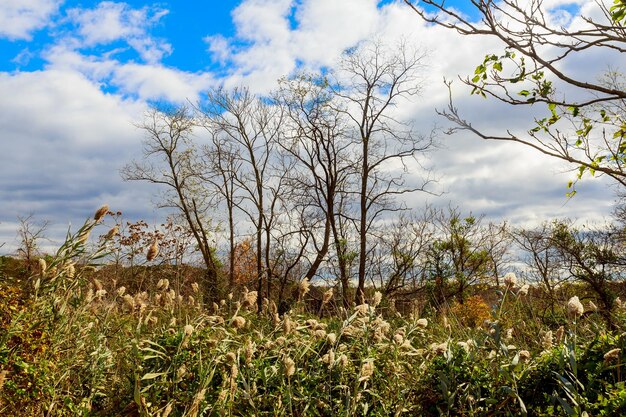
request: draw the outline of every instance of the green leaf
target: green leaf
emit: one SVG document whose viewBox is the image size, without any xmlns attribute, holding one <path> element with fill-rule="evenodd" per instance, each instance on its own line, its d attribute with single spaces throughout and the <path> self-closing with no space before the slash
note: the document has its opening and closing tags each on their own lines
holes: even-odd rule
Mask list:
<svg viewBox="0 0 626 417">
<path fill-rule="evenodd" d="M 497 63 L 496 61 L 493 65 L 494 70 L 498 71 L 502 71 L 502 64 L 499 60 Z"/>
</svg>

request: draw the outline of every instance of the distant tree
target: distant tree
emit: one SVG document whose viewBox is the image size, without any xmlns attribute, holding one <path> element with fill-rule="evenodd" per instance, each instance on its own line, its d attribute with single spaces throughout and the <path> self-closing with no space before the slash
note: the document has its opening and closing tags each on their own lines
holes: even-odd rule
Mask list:
<svg viewBox="0 0 626 417">
<path fill-rule="evenodd" d="M 471 214 L 463 218 L 456 208 L 450 208 L 446 211 L 439 211 L 434 220 L 436 229 L 434 238 L 428 249 L 427 266 L 427 273 L 433 285 L 435 303 L 441 304 L 447 301 L 450 297 L 456 297 L 461 305 L 464 301 L 468 290 L 472 285 L 489 278 L 490 274 L 493 269 L 491 256 L 489 252 L 489 231 L 481 225 L 482 217 L 476 217 Z"/>
<path fill-rule="evenodd" d="M 255 237 L 255 247 L 257 274 L 258 308 L 260 309 L 264 294 L 269 298 L 271 294 L 271 233 L 276 217 L 280 213 L 275 209 L 280 200 L 285 172 L 274 172 L 272 164 L 276 147 L 282 133 L 281 128 L 283 117 L 281 106 L 273 106 L 265 100 L 255 96 L 246 87 L 229 91 L 222 89 L 215 89 L 207 92 L 207 100 L 200 106 L 204 117 L 203 124 L 237 148 L 231 153 L 237 157 L 238 170 L 234 172 L 233 180 L 240 191 L 240 197 L 235 206 L 246 216 L 253 226 L 253 233 Z"/>
<path fill-rule="evenodd" d="M 623 271 L 626 266 L 622 241 L 615 239 L 616 235 L 609 226 L 602 230 L 595 230 L 587 228 L 583 229 L 576 228 L 566 221 L 554 222 L 550 237 L 560 256 L 565 269 L 573 280 L 587 284 L 590 290 L 596 295 L 599 302 L 599 311 L 609 328 L 615 328 L 612 313 L 616 297 L 609 284 L 624 277 Z"/>
<path fill-rule="evenodd" d="M 206 124 L 207 119 L 200 119 L 205 122 L 204 126 L 209 132 L 211 136 L 211 144 L 203 147 L 202 163 L 203 169 L 201 176 L 204 182 L 209 186 L 211 194 L 217 198 L 216 205 L 222 200 L 226 206 L 228 240 L 229 244 L 228 255 L 228 277 L 229 289 L 232 290 L 236 282 L 235 272 L 236 256 L 236 238 L 235 215 L 237 207 L 241 202 L 241 198 L 238 194 L 239 188 L 237 180 L 242 168 L 242 160 L 238 153 L 237 147 L 221 134 L 219 127 L 212 124 Z"/>
<path fill-rule="evenodd" d="M 307 234 L 309 243 L 313 246 L 312 260 L 302 279 L 311 280 L 317 273 L 333 246 L 340 264 L 338 277 L 341 284 L 343 305 L 349 306 L 348 294 L 349 278 L 342 253 L 345 246 L 341 244 L 339 229 L 340 217 L 346 215 L 341 201 L 349 191 L 348 186 L 355 171 L 351 157 L 354 140 L 347 135 L 347 126 L 344 113 L 336 111 L 333 105 L 334 96 L 325 78 L 317 75 L 300 74 L 290 79 L 281 80 L 279 88 L 275 95 L 276 102 L 285 108 L 285 138 L 280 143 L 282 155 L 292 168 L 287 174 L 286 182 L 290 209 L 302 214 L 298 217 L 303 220 L 300 232 Z"/>
<path fill-rule="evenodd" d="M 465 35 L 491 36 L 504 44 L 504 52 L 487 55 L 477 67 L 474 74 L 462 80 L 474 94 L 494 98 L 515 108 L 543 103 L 546 107 L 546 117 L 535 119 L 533 126 L 524 134 L 507 131 L 499 135 L 490 133 L 466 120 L 454 105 L 451 96 L 448 108 L 440 113 L 457 125 L 449 133 L 461 130 L 469 131 L 484 139 L 517 142 L 550 156 L 571 163 L 578 170 L 576 179 L 569 183 L 570 195 L 575 194 L 574 184 L 586 173 L 609 176 L 619 184 L 626 186 L 626 125 L 624 75 L 618 71 L 608 70 L 604 78 L 597 78 L 605 68 L 575 73 L 568 64 L 577 59 L 597 59 L 599 53 L 604 55 L 618 66 L 626 51 L 625 2 L 618 0 L 610 7 L 606 1 L 586 2 L 585 6 L 596 5 L 589 16 L 577 14 L 570 21 L 576 23 L 568 28 L 550 12 L 564 5 L 560 2 L 505 0 L 471 0 L 471 12 L 465 14 L 439 0 L 423 0 L 418 4 L 410 0 L 404 0 L 422 19 Z M 469 19 L 467 15 L 478 15 L 478 19 Z M 573 7 L 582 8 L 582 3 Z"/>
<path fill-rule="evenodd" d="M 18 216 L 19 226 L 17 231 L 20 242 L 17 250 L 18 256 L 22 258 L 24 261 L 27 274 L 32 274 L 32 267 L 40 253 L 40 241 L 46 238 L 45 232 L 49 224 L 49 221 L 37 222 L 35 220 L 33 214 L 31 214 L 25 217 Z"/>
<path fill-rule="evenodd" d="M 563 264 L 562 259 L 552 238 L 552 232 L 553 224 L 545 222 L 535 228 L 529 229 L 519 228 L 512 231 L 511 235 L 518 248 L 521 249 L 521 261 L 526 264 L 526 272 L 530 281 L 543 284 L 548 294 L 549 299 L 548 308 L 554 316 L 557 299 L 555 292 L 555 287 L 560 283 L 566 279 L 562 277 Z"/>
<path fill-rule="evenodd" d="M 355 192 L 358 210 L 355 217 L 355 221 L 358 237 L 358 269 L 356 299 L 357 305 L 365 301 L 364 291 L 367 271 L 367 260 L 370 254 L 368 239 L 375 224 L 385 212 L 400 210 L 395 199 L 399 195 L 420 190 L 424 191 L 430 182 L 428 175 L 422 183 L 406 184 L 404 175 L 409 163 L 418 165 L 416 155 L 426 152 L 434 144 L 432 135 L 423 136 L 417 133 L 411 124 L 400 121 L 394 113 L 394 109 L 406 100 L 419 94 L 421 86 L 421 71 L 424 66 L 425 53 L 413 50 L 403 43 L 391 46 L 376 42 L 366 42 L 344 54 L 335 76 L 330 83 L 339 104 L 337 109 L 346 116 L 354 138 L 359 143 L 355 150 L 355 160 L 358 167 L 359 183 Z"/>
<path fill-rule="evenodd" d="M 424 278 L 426 271 L 426 262 L 425 255 L 435 238 L 435 234 L 433 218 L 435 211 L 427 207 L 418 217 L 414 215 L 402 215 L 380 231 L 370 262 L 374 271 L 371 278 L 372 285 L 380 291 L 387 298 L 400 297 L 411 298 L 417 293 L 424 290 Z"/>
<path fill-rule="evenodd" d="M 215 245 L 211 238 L 210 219 L 209 213 L 211 206 L 209 197 L 202 186 L 201 169 L 197 165 L 197 159 L 190 138 L 196 125 L 187 108 L 183 107 L 170 112 L 164 112 L 154 109 L 149 112 L 140 127 L 147 134 L 144 143 L 144 160 L 131 162 L 122 169 L 122 175 L 125 180 L 144 181 L 163 187 L 164 192 L 159 206 L 174 208 L 181 214 L 193 236 L 200 252 L 206 268 L 206 287 L 210 301 L 219 298 L 218 265 L 215 255 Z"/>
<path fill-rule="evenodd" d="M 508 224 L 504 221 L 502 224 L 492 223 L 488 224 L 485 231 L 485 241 L 484 245 L 489 261 L 490 273 L 493 277 L 497 287 L 501 285 L 500 279 L 503 275 L 503 271 L 512 261 L 511 246 L 512 242 L 512 238 L 510 233 Z"/>
</svg>

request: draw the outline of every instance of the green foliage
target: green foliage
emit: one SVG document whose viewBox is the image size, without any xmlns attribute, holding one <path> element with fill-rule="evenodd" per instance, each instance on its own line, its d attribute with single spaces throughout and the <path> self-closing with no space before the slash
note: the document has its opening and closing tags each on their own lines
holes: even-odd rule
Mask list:
<svg viewBox="0 0 626 417">
<path fill-rule="evenodd" d="M 622 0 L 614 0 L 614 5 L 610 9 L 611 17 L 614 23 L 619 25 L 623 25 L 626 21 L 626 1 Z"/>
</svg>

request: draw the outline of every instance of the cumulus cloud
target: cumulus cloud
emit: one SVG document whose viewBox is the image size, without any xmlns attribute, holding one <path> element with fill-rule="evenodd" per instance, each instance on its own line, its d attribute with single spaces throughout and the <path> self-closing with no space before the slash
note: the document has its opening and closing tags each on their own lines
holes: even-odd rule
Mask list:
<svg viewBox="0 0 626 417">
<path fill-rule="evenodd" d="M 79 73 L 97 83 L 102 83 L 110 88 L 115 88 L 120 96 L 132 96 L 145 101 L 164 100 L 179 104 L 189 101 L 197 101 L 199 93 L 216 84 L 213 76 L 208 73 L 192 73 L 166 67 L 160 64 L 141 64 L 130 62 L 122 62 L 111 58 L 84 54 L 63 45 L 55 45 L 46 52 L 45 56 L 48 62 L 48 69 L 60 70 Z"/>
<path fill-rule="evenodd" d="M 106 1 L 99 3 L 94 9 L 75 8 L 67 10 L 67 18 L 77 26 L 77 30 L 71 34 L 80 38 L 80 46 L 85 47 L 94 46 L 100 44 L 107 44 L 120 40 L 126 41 L 141 57 L 145 61 L 152 63 L 158 62 L 165 56 L 171 53 L 172 49 L 171 45 L 163 40 L 155 40 L 149 34 L 148 30 L 160 22 L 161 18 L 167 14 L 167 10 L 156 7 L 146 7 L 135 9 L 124 3 Z"/>
<path fill-rule="evenodd" d="M 234 63 L 231 73 L 223 82 L 227 85 L 249 84 L 255 91 L 263 93 L 272 89 L 276 79 L 295 69 L 332 66 L 344 49 L 367 39 L 378 38 L 392 47 L 400 39 L 428 51 L 421 99 L 404 103 L 395 110 L 400 119 L 411 120 L 424 134 L 437 125 L 445 127 L 448 122 L 435 114 L 435 109 L 444 109 L 448 103 L 449 93 L 443 82 L 471 74 L 487 53 L 503 53 L 504 45 L 496 39 L 464 37 L 450 30 L 424 23 L 401 2 L 394 2 L 381 6 L 376 1 L 342 2 L 304 0 L 296 4 L 286 1 L 252 0 L 243 2 L 233 14 L 238 34 L 229 40 L 219 36 L 208 39 L 211 49 L 223 61 Z M 485 212 L 492 218 L 503 219 L 508 216 L 518 223 L 529 223 L 551 217 L 568 216 L 584 216 L 598 218 L 608 213 L 611 201 L 597 202 L 607 191 L 607 182 L 602 179 L 589 179 L 582 184 L 579 195 L 570 203 L 565 197 L 567 181 L 573 177 L 568 165 L 516 144 L 483 141 L 471 135 L 461 132 L 454 136 L 442 136 L 442 149 L 427 155 L 440 177 L 439 190 L 445 193 L 442 198 L 433 199 L 424 195 L 413 195 L 406 204 L 416 207 L 426 200 L 440 204 L 455 202 L 475 212 Z M 545 109 L 537 107 L 513 109 L 496 101 L 469 95 L 469 91 L 458 80 L 453 84 L 455 101 L 466 118 L 487 131 L 501 133 L 509 130 L 523 133 L 532 128 L 534 117 L 544 116 Z M 547 18 L 574 26 L 581 24 L 571 18 L 572 7 L 589 7 L 585 2 L 554 0 L 548 5 L 552 12 Z M 616 62 L 605 54 L 578 66 L 580 72 L 598 68 L 598 62 Z"/>
<path fill-rule="evenodd" d="M 145 107 L 142 103 L 103 93 L 98 86 L 76 72 L 51 70 L 14 74 L 0 73 L 0 97 L 11 97 L 11 100 L 0 100 L 0 135 L 3 139 L 3 151 L 0 155 L 0 223 L 6 226 L 15 224 L 17 216 L 33 213 L 37 219 L 46 220 L 64 229 L 71 221 L 82 221 L 105 201 L 114 208 L 134 214 L 150 212 L 152 191 L 137 184 L 125 184 L 120 179 L 118 170 L 131 158 L 140 154 L 142 134 L 131 123 L 140 119 Z M 12 236 L 0 236 L 0 243 L 9 242 L 3 251 L 13 244 Z M 62 237 L 64 232 L 56 235 L 51 230 L 51 237 Z"/>
<path fill-rule="evenodd" d="M 44 27 L 50 23 L 50 18 L 58 9 L 63 0 L 5 0 L 0 3 L 0 38 L 4 37 L 12 40 L 21 39 L 27 40 L 31 39 L 33 32 Z"/>
</svg>

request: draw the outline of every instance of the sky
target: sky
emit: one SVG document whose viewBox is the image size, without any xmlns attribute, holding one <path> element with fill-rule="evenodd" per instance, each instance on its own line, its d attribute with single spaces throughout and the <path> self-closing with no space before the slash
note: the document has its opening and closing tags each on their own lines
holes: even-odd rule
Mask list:
<svg viewBox="0 0 626 417">
<path fill-rule="evenodd" d="M 126 1 L 0 0 L 0 246 L 0 253 L 9 253 L 16 248 L 18 216 L 49 222 L 47 246 L 57 244 L 69 227 L 79 225 L 103 203 L 123 212 L 127 219 L 160 223 L 167 213 L 154 207 L 157 190 L 146 184 L 124 182 L 118 172 L 126 163 L 141 157 L 142 131 L 136 127 L 146 110 L 155 104 L 197 102 L 209 88 L 247 86 L 257 94 L 267 94 L 275 87 L 277 79 L 303 69 L 332 68 L 343 51 L 367 39 L 381 39 L 391 45 L 400 38 L 427 52 L 422 97 L 403 104 L 398 113 L 413 122 L 425 133 L 448 126 L 446 121 L 435 113 L 447 105 L 448 92 L 442 80 L 470 74 L 486 54 L 503 51 L 495 40 L 465 37 L 425 23 L 402 2 L 367 0 L 318 0 Z M 459 206 L 464 213 L 484 214 L 486 219 L 528 225 L 555 218 L 567 217 L 599 222 L 611 213 L 614 191 L 606 179 L 587 178 L 579 186 L 575 199 L 565 198 L 567 180 L 574 178 L 566 165 L 515 144 L 486 142 L 464 133 L 450 136 L 439 134 L 440 147 L 425 157 L 438 178 L 434 195 L 414 194 L 406 199 L 406 204 L 418 210 L 426 204 Z M 471 95 L 458 81 L 452 84 L 456 104 L 467 119 L 488 130 L 528 130 L 538 109 L 512 110 Z M 625 63 L 612 57 L 597 56 L 571 64 L 573 72 L 598 77 L 610 67 L 619 69 Z M 592 2 L 551 0 L 547 3 L 565 24 L 573 24 L 571 12 Z M 446 2 L 472 17 L 466 0 Z"/>
</svg>

